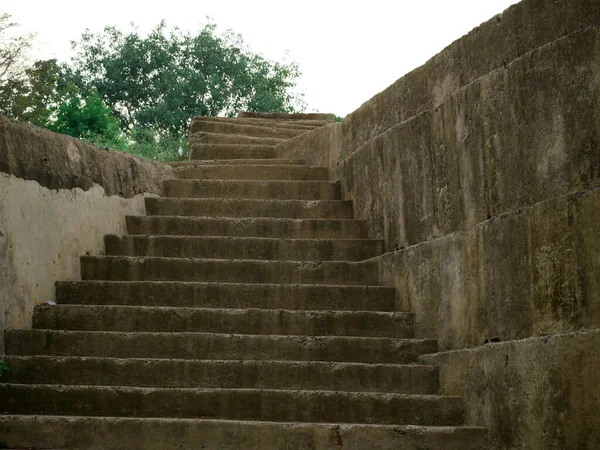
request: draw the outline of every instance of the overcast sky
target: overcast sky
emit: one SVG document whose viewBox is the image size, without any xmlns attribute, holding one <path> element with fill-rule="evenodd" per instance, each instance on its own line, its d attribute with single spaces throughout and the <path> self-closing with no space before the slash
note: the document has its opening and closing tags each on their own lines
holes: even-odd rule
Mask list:
<svg viewBox="0 0 600 450">
<path fill-rule="evenodd" d="M 34 57 L 66 60 L 70 54 L 70 41 L 78 39 L 85 28 L 97 31 L 110 24 L 126 30 L 133 21 L 144 33 L 164 18 L 168 25 L 191 31 L 197 30 L 210 17 L 222 31 L 229 29 L 241 34 L 251 50 L 274 60 L 292 60 L 298 62 L 303 75 L 298 81 L 300 91 L 304 92 L 309 111 L 329 112 L 344 116 L 409 71 L 421 65 L 452 42 L 517 1 L 513 0 L 389 0 L 347 1 L 329 0 L 294 2 L 263 0 L 220 0 L 170 1 L 104 0 L 100 2 L 87 2 L 68 0 L 34 0 L 24 1 L 0 0 L 0 12 L 11 13 L 14 21 L 20 23 L 23 31 L 36 31 L 38 36 Z"/>
</svg>

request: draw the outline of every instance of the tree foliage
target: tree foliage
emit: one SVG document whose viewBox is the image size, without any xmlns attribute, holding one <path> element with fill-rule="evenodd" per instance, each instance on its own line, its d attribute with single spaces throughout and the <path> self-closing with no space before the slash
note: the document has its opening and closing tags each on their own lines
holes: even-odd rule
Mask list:
<svg viewBox="0 0 600 450">
<path fill-rule="evenodd" d="M 94 88 L 109 105 L 113 106 L 123 129 L 139 126 L 152 128 L 173 135 L 186 133 L 193 115 L 232 115 L 242 110 L 291 112 L 302 106 L 300 97 L 291 92 L 299 72 L 297 64 L 272 62 L 248 50 L 239 35 L 229 32 L 218 36 L 215 24 L 208 24 L 195 35 L 175 29 L 168 31 L 163 21 L 144 38 L 135 28 L 127 34 L 111 26 L 99 33 L 85 32 L 80 41 L 72 43 L 75 53 L 70 65 L 72 80 L 84 93 Z"/>
<path fill-rule="evenodd" d="M 14 34 L 15 29 L 19 25 L 11 21 L 11 16 L 5 13 L 0 13 L 0 114 L 10 115 L 14 102 L 23 92 L 23 81 L 25 77 L 26 57 L 33 38 L 33 34 L 17 35 Z"/>
<path fill-rule="evenodd" d="M 83 139 L 101 146 L 126 150 L 150 158 L 163 160 L 176 159 L 178 147 L 186 148 L 190 120 L 194 115 L 232 116 L 243 110 L 270 112 L 297 112 L 304 108 L 302 97 L 293 91 L 299 74 L 298 64 L 271 61 L 249 50 L 240 35 L 230 32 L 218 34 L 215 24 L 209 23 L 196 34 L 169 28 L 162 22 L 146 35 L 141 35 L 136 28 L 124 32 L 112 26 L 96 33 L 86 30 L 78 41 L 72 42 L 73 55 L 69 61 L 41 60 L 27 66 L 26 55 L 34 36 L 11 33 L 16 26 L 7 14 L 0 14 L 0 114 Z"/>
</svg>

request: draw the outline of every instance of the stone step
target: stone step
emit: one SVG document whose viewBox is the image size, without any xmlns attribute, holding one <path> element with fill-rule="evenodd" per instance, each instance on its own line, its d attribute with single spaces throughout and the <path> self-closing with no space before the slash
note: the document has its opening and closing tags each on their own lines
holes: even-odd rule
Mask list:
<svg viewBox="0 0 600 450">
<path fill-rule="evenodd" d="M 58 306 L 38 306 L 34 309 L 33 320 L 33 328 L 42 329 L 143 332 L 198 332 L 264 335 L 351 336 L 409 338 L 413 337 L 413 317 L 411 313 L 402 313 L 359 311 L 311 311 L 260 309 L 227 309 L 133 306 L 56 305 Z"/>
<path fill-rule="evenodd" d="M 266 218 L 238 218 L 204 217 L 160 216 L 126 216 L 127 232 L 133 235 L 176 235 L 199 236 L 222 236 L 253 237 L 268 236 L 274 238 L 291 238 L 324 239 L 328 238 L 347 239 L 357 239 L 366 237 L 366 226 L 365 221 L 341 219 L 288 219 Z"/>
<path fill-rule="evenodd" d="M 221 259 L 140 257 L 117 256 L 81 256 L 81 263 L 82 280 L 135 281 L 197 281 L 246 283 L 323 284 L 356 285 L 378 285 L 378 266 L 376 261 L 357 262 L 337 261 L 314 262 L 308 261 L 233 260 Z"/>
<path fill-rule="evenodd" d="M 85 386 L 35 385 L 3 384 L 0 388 L 0 410 L 13 414 L 48 414 L 90 416 L 202 418 L 296 422 L 334 422 L 427 425 L 456 425 L 464 423 L 464 412 L 461 398 L 451 396 L 327 391 L 277 390 L 255 389 L 209 389 Z"/>
<path fill-rule="evenodd" d="M 25 442 L 27 448 L 86 450 L 121 450 L 125 448 L 139 450 L 159 450 L 172 449 L 175 441 L 178 450 L 263 450 L 267 449 L 362 450 L 400 449 L 405 450 L 480 450 L 488 448 L 485 429 L 473 427 L 436 427 L 385 425 L 291 423 L 192 419 L 139 418 L 0 415 L 0 435 L 8 447 L 22 447 Z"/>
<path fill-rule="evenodd" d="M 147 214 L 153 216 L 157 215 L 180 216 L 246 218 L 278 218 L 301 219 L 353 219 L 352 201 L 333 201 L 327 200 L 315 201 L 293 200 L 264 200 L 242 199 L 192 199 L 158 198 L 146 197 L 145 204 Z"/>
<path fill-rule="evenodd" d="M 437 342 L 432 340 L 336 336 L 323 336 L 319 337 L 204 333 L 169 333 L 123 332 L 45 330 L 37 329 L 19 330 L 5 330 L 5 355 L 88 356 L 92 357 L 227 360 L 323 361 L 386 364 L 413 364 L 420 355 L 437 352 Z"/>
<path fill-rule="evenodd" d="M 272 127 L 310 131 L 320 127 L 331 122 L 314 120 L 289 120 L 275 119 L 253 118 L 231 118 L 207 116 L 195 116 L 192 121 L 224 122 L 225 123 L 234 123 L 246 125 L 253 125 L 265 127 Z"/>
<path fill-rule="evenodd" d="M 214 159 L 210 160 L 196 160 L 184 161 L 168 162 L 168 164 L 176 168 L 199 167 L 210 165 L 258 165 L 265 166 L 263 165 L 282 166 L 301 166 L 305 165 L 305 160 L 299 159 Z"/>
<path fill-rule="evenodd" d="M 304 181 L 315 180 L 328 181 L 329 169 L 322 167 L 296 166 L 290 165 L 235 165 L 231 164 L 217 165 L 197 165 L 193 167 L 181 167 L 174 170 L 178 178 L 185 179 L 208 180 L 293 180 Z"/>
<path fill-rule="evenodd" d="M 378 311 L 395 312 L 395 289 L 390 287 L 370 286 L 337 286 L 315 285 L 264 284 L 209 283 L 157 282 L 68 281 L 56 283 L 57 303 L 63 304 L 154 306 L 218 308 L 248 308 L 302 310 Z"/>
<path fill-rule="evenodd" d="M 233 134 L 214 133 L 202 132 L 198 132 L 190 135 L 190 146 L 192 147 L 197 144 L 219 144 L 250 145 L 275 146 L 285 141 L 288 138 L 268 137 L 264 137 L 248 136 Z"/>
<path fill-rule="evenodd" d="M 339 183 L 326 181 L 256 181 L 234 180 L 190 180 L 172 179 L 163 182 L 165 197 L 186 198 L 223 198 L 246 199 L 310 200 L 341 200 L 341 188 Z"/>
<path fill-rule="evenodd" d="M 262 125 L 237 123 L 232 121 L 215 121 L 193 120 L 191 124 L 190 131 L 191 135 L 198 133 L 210 133 L 228 135 L 241 136 L 246 137 L 246 136 L 262 138 L 269 138 L 288 139 L 302 134 L 309 130 L 303 129 L 298 129 L 283 127 Z"/>
<path fill-rule="evenodd" d="M 189 149 L 190 160 L 217 160 L 248 159 L 256 158 L 265 159 L 274 159 L 276 155 L 274 147 L 270 145 L 218 144 L 209 144 L 195 143 L 191 141 Z"/>
<path fill-rule="evenodd" d="M 363 239 L 293 239 L 248 237 L 190 236 L 106 235 L 104 239 L 106 256 L 124 256 L 188 258 L 273 260 L 318 261 L 361 261 L 383 254 L 383 241 Z"/>
<path fill-rule="evenodd" d="M 312 120 L 330 122 L 335 118 L 335 114 L 325 113 L 283 113 L 261 112 L 240 112 L 238 115 L 239 118 L 253 118 L 277 120 Z"/>
<path fill-rule="evenodd" d="M 188 388 L 224 388 L 334 390 L 350 392 L 381 392 L 423 394 L 436 394 L 439 388 L 437 367 L 421 365 L 371 364 L 348 363 L 277 361 L 206 361 L 171 359 L 135 359 L 29 356 L 12 356 L 5 359 L 11 370 L 3 376 L 3 383 L 122 386 Z"/>
</svg>

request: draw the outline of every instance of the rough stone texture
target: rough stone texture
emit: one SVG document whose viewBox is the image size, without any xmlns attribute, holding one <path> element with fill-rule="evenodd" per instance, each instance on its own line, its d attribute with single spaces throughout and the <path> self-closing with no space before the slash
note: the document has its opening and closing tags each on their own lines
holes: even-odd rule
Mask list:
<svg viewBox="0 0 600 450">
<path fill-rule="evenodd" d="M 480 450 L 485 448 L 485 432 L 482 428 L 398 426 L 371 426 L 340 424 L 316 424 L 170 419 L 85 418 L 49 416 L 0 416 L 0 431 L 9 443 L 29 442 L 38 448 L 42 445 L 52 445 L 56 448 L 73 448 L 91 450 L 120 450 L 124 448 L 150 450 L 164 450 L 177 440 L 180 450 L 196 450 L 202 447 L 213 450 L 315 449 L 322 450 L 338 450 L 341 446 L 348 450 L 421 450 L 425 448 L 435 450 Z"/>
<path fill-rule="evenodd" d="M 212 361 L 173 359 L 130 359 L 85 357 L 11 356 L 5 359 L 11 368 L 11 372 L 4 374 L 4 381 L 31 384 L 46 384 L 112 386 L 207 388 L 239 388 L 316 390 L 339 390 L 349 392 L 389 392 L 396 393 L 411 392 L 415 394 L 436 394 L 439 388 L 439 374 L 436 367 L 412 364 L 375 364 L 283 361 Z"/>
<path fill-rule="evenodd" d="M 128 282 L 79 281 L 77 282 L 57 282 L 57 300 L 62 304 L 129 305 L 218 308 L 245 308 L 322 310 L 373 311 L 395 311 L 395 290 L 389 287 L 373 286 L 356 286 L 273 284 L 205 283 L 157 282 Z"/>
<path fill-rule="evenodd" d="M 491 217 L 554 197 L 600 185 L 600 103 L 599 38 L 598 29 L 589 29 L 544 46 L 481 78 L 450 96 L 433 112 L 426 112 L 397 125 L 365 144 L 333 170 L 331 180 L 341 180 L 344 197 L 353 199 L 358 218 L 367 219 L 371 236 L 384 238 L 389 251 L 469 228 Z"/>
<path fill-rule="evenodd" d="M 454 395 L 462 395 L 466 401 L 467 423 L 485 425 L 489 430 L 489 449 L 596 450 L 600 438 L 600 330 L 589 331 L 487 345 L 479 348 L 422 356 L 426 363 L 440 366 L 441 374 L 440 379 L 443 392 Z"/>
<path fill-rule="evenodd" d="M 69 136 L 58 134 L 27 124 L 0 117 L 0 171 L 27 180 L 34 180 L 48 189 L 67 189 L 80 188 L 86 191 L 97 185 L 104 188 L 106 195 L 118 195 L 125 198 L 129 198 L 139 194 L 162 194 L 162 180 L 173 176 L 172 168 L 168 165 L 154 162 L 122 152 L 99 148 Z"/>
<path fill-rule="evenodd" d="M 390 364 L 404 364 L 415 363 L 420 355 L 437 351 L 437 343 L 433 340 L 335 336 L 295 336 L 200 333 L 182 333 L 118 332 L 43 330 L 6 330 L 7 355 L 89 356 L 94 357 L 223 360 L 321 361 Z"/>
<path fill-rule="evenodd" d="M 498 338 L 506 340 L 573 331 L 582 328 L 600 327 L 600 196 L 600 189 L 557 198 L 486 221 L 466 232 L 457 233 L 376 258 L 380 265 L 380 276 L 383 283 L 395 286 L 398 293 L 397 309 L 416 313 L 416 336 L 438 336 L 441 349 L 457 349 L 482 345 L 486 339 Z"/>
</svg>

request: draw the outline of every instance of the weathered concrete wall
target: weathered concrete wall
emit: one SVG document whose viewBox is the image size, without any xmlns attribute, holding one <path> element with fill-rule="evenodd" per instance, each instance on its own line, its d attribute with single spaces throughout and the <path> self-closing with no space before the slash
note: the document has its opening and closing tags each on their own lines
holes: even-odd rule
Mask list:
<svg viewBox="0 0 600 450">
<path fill-rule="evenodd" d="M 482 347 L 424 356 L 422 361 L 443 367 L 440 378 L 442 390 L 447 393 L 461 395 L 465 401 L 468 423 L 485 424 L 489 429 L 490 438 L 488 444 L 490 449 L 565 450 L 596 450 L 600 441 L 600 391 L 598 387 L 600 368 L 600 330 L 589 331 L 487 345 Z"/>
<path fill-rule="evenodd" d="M 0 117 L 0 355 L 3 351 L 2 331 L 7 328 L 30 328 L 33 307 L 39 302 L 54 300 L 54 283 L 58 280 L 75 280 L 80 278 L 79 257 L 86 254 L 97 255 L 103 252 L 103 235 L 112 233 L 125 234 L 125 214 L 140 215 L 145 213 L 144 196 L 161 194 L 162 179 L 172 176 L 172 167 L 154 163 L 122 153 L 100 149 L 78 140 Z"/>
<path fill-rule="evenodd" d="M 600 185 L 600 50 L 600 35 L 597 29 L 587 29 L 546 45 L 476 80 L 447 98 L 433 111 L 424 112 L 398 124 L 359 147 L 349 157 L 336 162 L 334 155 L 324 152 L 312 162 L 330 167 L 332 180 L 341 180 L 345 198 L 353 199 L 357 217 L 368 221 L 371 237 L 384 238 L 388 252 L 469 228 L 488 218 L 557 196 Z M 342 140 L 342 129 L 334 124 L 306 135 L 300 149 L 319 147 L 319 143 L 333 146 Z"/>
<path fill-rule="evenodd" d="M 395 286 L 397 291 L 397 310 L 415 312 L 416 334 L 420 337 L 438 337 L 440 350 L 457 349 L 481 345 L 487 340 L 497 338 L 502 341 L 600 327 L 600 189 L 562 196 L 485 221 L 466 232 L 459 232 L 375 258 L 379 263 L 382 284 Z"/>
<path fill-rule="evenodd" d="M 525 0 L 477 28 L 361 106 L 342 121 L 286 141 L 275 148 L 281 157 L 306 159 L 309 164 L 330 167 L 330 180 L 341 181 L 344 197 L 353 200 L 356 217 L 367 221 L 370 237 L 384 238 L 386 253 L 378 258 L 381 283 L 397 287 L 397 310 L 415 312 L 417 336 L 438 337 L 440 350 L 454 350 L 426 359 L 440 366 L 444 392 L 466 397 L 470 424 L 489 427 L 491 449 L 593 449 L 598 441 L 600 382 L 598 339 L 600 313 L 600 2 L 584 0 Z M 537 336 L 576 333 L 550 339 L 556 347 L 540 344 Z M 503 344 L 483 345 L 486 340 L 500 340 Z"/>
</svg>

